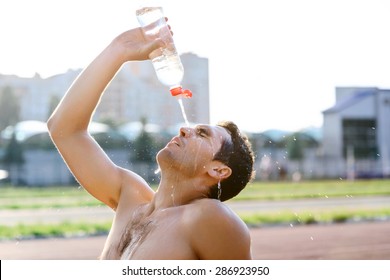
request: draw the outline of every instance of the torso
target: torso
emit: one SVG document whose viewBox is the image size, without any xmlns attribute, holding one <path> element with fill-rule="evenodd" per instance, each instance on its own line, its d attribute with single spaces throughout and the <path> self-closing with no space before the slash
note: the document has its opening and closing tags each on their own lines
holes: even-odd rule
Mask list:
<svg viewBox="0 0 390 280">
<path fill-rule="evenodd" d="M 171 207 L 148 214 L 148 205 L 141 205 L 126 215 L 116 215 L 114 222 L 101 257 L 105 259 L 198 259 L 192 250 L 187 239 L 186 219 L 188 206 Z"/>
<path fill-rule="evenodd" d="M 228 230 L 234 230 L 235 234 L 223 231 L 219 233 L 225 236 L 236 236 L 231 239 L 227 239 L 222 246 L 226 246 L 226 241 L 230 244 L 248 243 L 243 241 L 249 238 L 248 230 L 239 218 L 226 206 L 212 199 L 201 199 L 192 203 L 184 205 L 171 207 L 159 210 L 150 211 L 150 203 L 140 205 L 131 211 L 120 209 L 116 214 L 112 228 L 106 242 L 101 258 L 104 259 L 124 259 L 155 260 L 174 259 L 187 260 L 202 259 L 195 250 L 193 245 L 199 240 L 209 242 L 202 250 L 216 250 L 213 247 L 214 241 L 209 241 L 210 233 L 218 232 L 218 229 L 213 227 L 216 223 L 208 223 L 205 227 L 204 220 L 218 221 L 225 220 L 230 225 Z M 236 256 L 245 258 L 250 257 L 249 247 L 243 250 L 245 251 L 244 255 L 235 255 L 227 245 L 228 254 L 222 255 L 222 258 L 230 258 Z M 206 234 L 201 228 L 209 230 Z M 235 235 L 238 231 L 239 235 Z M 220 235 L 216 238 L 220 239 Z"/>
</svg>

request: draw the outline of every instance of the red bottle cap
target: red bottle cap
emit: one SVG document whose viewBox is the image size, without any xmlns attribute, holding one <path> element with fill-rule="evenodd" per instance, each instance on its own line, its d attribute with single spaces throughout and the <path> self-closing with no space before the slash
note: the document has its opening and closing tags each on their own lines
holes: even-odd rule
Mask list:
<svg viewBox="0 0 390 280">
<path fill-rule="evenodd" d="M 183 97 L 190 98 L 192 97 L 192 93 L 191 91 L 187 89 L 183 90 L 181 86 L 177 86 L 179 87 L 171 88 L 170 91 L 172 96 L 175 96 L 182 95 Z"/>
</svg>

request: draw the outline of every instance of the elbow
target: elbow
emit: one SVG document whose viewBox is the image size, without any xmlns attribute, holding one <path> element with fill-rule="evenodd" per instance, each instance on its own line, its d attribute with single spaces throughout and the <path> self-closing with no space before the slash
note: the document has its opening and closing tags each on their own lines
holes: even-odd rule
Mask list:
<svg viewBox="0 0 390 280">
<path fill-rule="evenodd" d="M 88 126 L 80 126 L 82 125 L 77 126 L 72 119 L 64 119 L 63 116 L 57 115 L 53 115 L 47 120 L 46 124 L 49 136 L 50 136 L 53 142 L 58 142 L 59 140 L 63 140 L 73 136 L 84 132 L 88 133 L 88 129 L 87 131 Z"/>
<path fill-rule="evenodd" d="M 53 129 L 53 121 L 51 116 L 47 121 L 46 124 L 49 134 L 50 134 Z"/>
<path fill-rule="evenodd" d="M 49 134 L 53 134 L 51 133 L 55 130 L 55 126 L 54 124 L 55 122 L 52 115 L 47 121 L 46 124 Z"/>
<path fill-rule="evenodd" d="M 60 125 L 59 127 L 57 120 L 56 122 L 56 117 L 52 115 L 47 121 L 46 124 L 48 131 L 49 134 L 53 141 L 58 138 L 61 134 L 60 132 L 61 130 Z"/>
<path fill-rule="evenodd" d="M 55 124 L 54 126 L 53 121 L 51 118 L 46 122 L 48 133 L 53 142 L 55 142 L 56 137 L 58 133 L 56 133 Z"/>
</svg>

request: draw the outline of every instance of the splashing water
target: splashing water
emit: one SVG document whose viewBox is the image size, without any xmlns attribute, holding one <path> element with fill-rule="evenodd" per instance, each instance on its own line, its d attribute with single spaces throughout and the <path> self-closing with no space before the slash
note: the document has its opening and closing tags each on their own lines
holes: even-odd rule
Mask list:
<svg viewBox="0 0 390 280">
<path fill-rule="evenodd" d="M 190 125 L 188 120 L 187 117 L 184 107 L 183 103 L 182 98 L 179 98 L 177 99 L 180 106 L 183 117 L 186 124 L 186 126 L 188 126 L 189 128 Z"/>
</svg>

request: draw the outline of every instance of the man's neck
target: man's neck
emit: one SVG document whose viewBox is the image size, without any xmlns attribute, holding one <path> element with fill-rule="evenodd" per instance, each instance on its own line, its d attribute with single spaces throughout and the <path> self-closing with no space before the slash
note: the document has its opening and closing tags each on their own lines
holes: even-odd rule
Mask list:
<svg viewBox="0 0 390 280">
<path fill-rule="evenodd" d="M 179 176 L 172 176 L 168 177 L 163 175 L 162 176 L 161 180 L 152 202 L 154 205 L 155 209 L 160 209 L 188 204 L 195 200 L 202 198 L 207 197 L 207 188 L 202 186 L 201 180 L 193 178 L 183 178 Z"/>
</svg>

